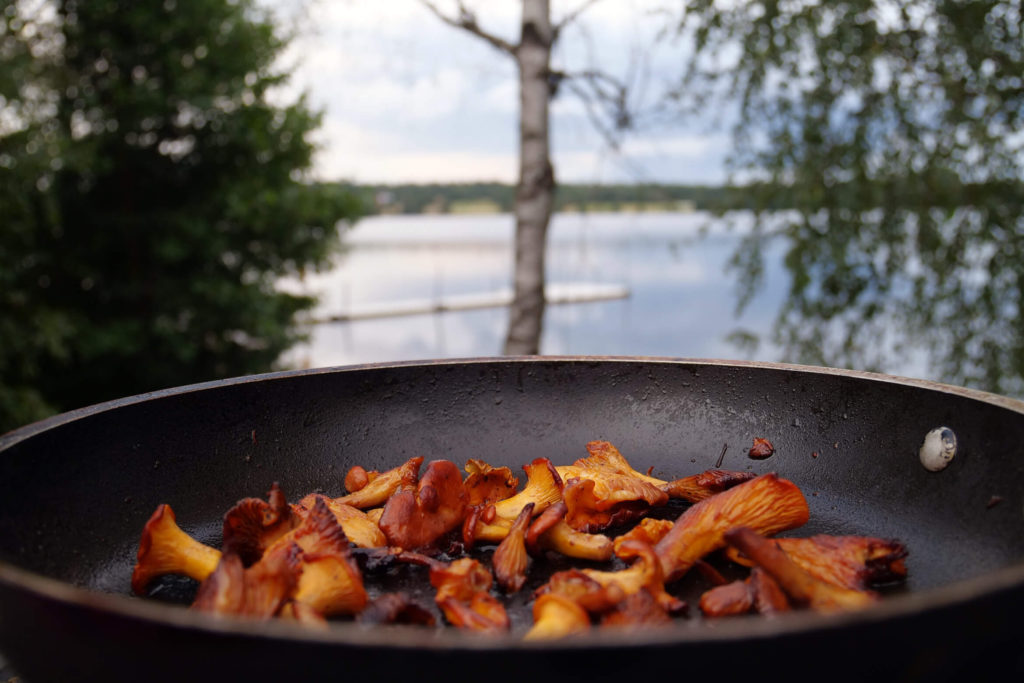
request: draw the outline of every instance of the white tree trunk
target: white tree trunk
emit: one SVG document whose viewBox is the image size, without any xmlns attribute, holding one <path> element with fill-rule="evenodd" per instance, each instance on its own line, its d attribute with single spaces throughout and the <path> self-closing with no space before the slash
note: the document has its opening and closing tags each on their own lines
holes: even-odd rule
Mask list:
<svg viewBox="0 0 1024 683">
<path fill-rule="evenodd" d="M 509 326 L 504 349 L 506 355 L 539 354 L 544 311 L 545 261 L 547 230 L 552 210 L 555 183 L 549 144 L 550 56 L 554 36 L 550 16 L 550 0 L 523 0 L 521 40 L 515 51 L 520 83 L 520 170 L 515 203 L 516 230 L 515 238 L 514 297 L 510 310 Z"/>
</svg>

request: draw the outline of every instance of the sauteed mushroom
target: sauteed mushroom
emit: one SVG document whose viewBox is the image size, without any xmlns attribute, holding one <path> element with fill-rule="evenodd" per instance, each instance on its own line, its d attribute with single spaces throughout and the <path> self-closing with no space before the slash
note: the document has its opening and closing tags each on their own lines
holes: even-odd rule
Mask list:
<svg viewBox="0 0 1024 683">
<path fill-rule="evenodd" d="M 700 609 L 708 618 L 757 611 L 768 616 L 803 604 L 822 611 L 862 607 L 878 598 L 866 586 L 906 576 L 906 549 L 896 541 L 858 536 L 767 539 L 763 536 L 798 527 L 808 520 L 808 505 L 796 484 L 776 476 L 713 469 L 667 482 L 634 470 L 615 447 L 605 440 L 587 443 L 588 456 L 563 467 L 541 457 L 524 466 L 527 482 L 520 493 L 511 470 L 471 458 L 466 464 L 467 480 L 450 460 L 431 460 L 420 477 L 421 456 L 381 474 L 353 466 L 346 477 L 347 496 L 334 498 L 315 492 L 291 506 L 275 483 L 265 499 L 244 498 L 224 516 L 224 552 L 193 540 L 178 527 L 170 506 L 161 505 L 144 528 L 132 588 L 141 594 L 152 579 L 168 572 L 201 580 L 194 607 L 199 610 L 264 618 L 276 616 L 315 628 L 326 627 L 325 617 L 353 616 L 363 623 L 432 623 L 433 617 L 403 595 L 386 594 L 371 603 L 350 546 L 372 549 L 360 552 L 371 575 L 399 562 L 427 565 L 436 603 L 450 625 L 475 632 L 504 632 L 511 627 L 504 603 L 489 591 L 495 580 L 507 595 L 524 586 L 531 553 L 541 559 L 552 553 L 603 564 L 555 572 L 534 594 L 534 623 L 524 637 L 531 639 L 564 637 L 593 627 L 653 627 L 685 612 L 686 604 L 666 590 L 666 585 L 699 566 L 702 580 L 715 585 L 701 596 Z M 753 568 L 748 578 L 730 583 L 703 558 L 723 547 L 731 560 Z M 644 517 L 672 498 L 694 503 L 674 521 Z M 488 566 L 462 553 L 476 543 L 498 543 Z M 592 532 L 608 529 L 618 537 Z M 461 530 L 461 546 L 452 535 Z"/>
<path fill-rule="evenodd" d="M 725 540 L 749 557 L 776 581 L 790 597 L 819 611 L 830 612 L 845 609 L 858 609 L 866 606 L 877 600 L 877 595 L 867 591 L 839 587 L 818 579 L 799 567 L 775 542 L 767 539 L 748 527 L 739 527 L 726 532 Z"/>
<path fill-rule="evenodd" d="M 359 570 L 351 557 L 348 540 L 343 529 L 323 499 L 317 499 L 302 525 L 295 532 L 293 542 L 302 549 L 301 560 L 302 571 L 294 596 L 295 601 L 308 605 L 324 616 L 358 613 L 366 604 L 368 599 Z"/>
<path fill-rule="evenodd" d="M 771 534 L 801 526 L 808 520 L 809 510 L 803 495 L 794 484 L 773 474 L 765 474 L 695 504 L 680 516 L 666 536 L 659 541 L 656 547 L 667 580 L 671 581 L 679 578 L 689 570 L 697 560 L 725 545 L 725 533 L 734 527 L 748 526 L 761 533 Z"/>
<path fill-rule="evenodd" d="M 775 543 L 795 563 L 814 577 L 840 587 L 862 590 L 873 584 L 889 582 L 905 578 L 907 549 L 896 540 L 856 536 L 838 536 L 817 535 L 807 538 L 777 538 Z M 750 566 L 752 562 L 733 548 L 728 548 L 726 552 L 733 561 Z"/>
<path fill-rule="evenodd" d="M 361 509 L 367 509 L 377 507 L 385 503 L 403 481 L 411 477 L 415 478 L 424 459 L 421 455 L 409 459 L 405 463 L 382 474 L 376 474 L 372 477 L 367 476 L 365 485 L 363 479 L 358 472 L 354 474 L 350 471 L 346 478 L 346 487 L 350 482 L 354 485 L 363 484 L 358 489 L 340 498 L 336 499 L 338 503 L 349 505 Z"/>
<path fill-rule="evenodd" d="M 697 502 L 753 478 L 755 474 L 748 472 L 739 472 L 715 469 L 671 481 L 664 480 L 636 471 L 616 447 L 607 441 L 592 441 L 585 446 L 590 454 L 588 458 L 577 460 L 572 467 L 559 467 L 559 474 L 565 478 L 582 475 L 580 470 L 607 470 L 632 477 L 657 487 L 672 497 L 693 502 Z"/>
<path fill-rule="evenodd" d="M 405 561 L 428 566 L 430 570 L 430 583 L 436 589 L 435 600 L 448 622 L 459 628 L 482 632 L 499 632 L 507 630 L 510 624 L 508 616 L 503 605 L 488 592 L 494 580 L 491 573 L 482 563 L 470 558 L 461 558 L 450 563 L 444 563 L 422 555 L 406 552 L 399 556 Z"/>
<path fill-rule="evenodd" d="M 307 515 L 319 499 L 332 512 L 344 531 L 346 536 L 355 546 L 365 548 L 382 547 L 387 545 L 387 538 L 378 525 L 378 521 L 373 519 L 366 513 L 352 506 L 344 504 L 320 494 L 311 494 L 300 500 L 298 507 L 300 516 Z"/>
<path fill-rule="evenodd" d="M 518 479 L 509 467 L 493 467 L 480 459 L 468 459 L 464 469 L 468 475 L 464 483 L 468 498 L 466 503 L 472 506 L 487 505 L 509 498 L 515 494 L 519 483 Z"/>
<path fill-rule="evenodd" d="M 131 582 L 133 592 L 141 596 L 150 582 L 156 577 L 168 574 L 178 574 L 202 581 L 214 572 L 221 558 L 220 551 L 197 541 L 180 529 L 176 522 L 175 514 L 169 505 L 163 503 L 154 512 L 143 529 Z"/>
<path fill-rule="evenodd" d="M 474 539 L 495 542 L 499 542 L 505 538 L 522 509 L 531 502 L 534 504 L 533 514 L 539 514 L 553 504 L 561 501 L 563 483 L 555 468 L 547 458 L 538 458 L 523 467 L 527 474 L 527 480 L 524 490 L 509 498 L 493 504 L 493 519 L 475 527 Z"/>
<path fill-rule="evenodd" d="M 525 542 L 526 532 L 532 516 L 533 509 L 535 504 L 531 502 L 525 506 L 513 524 L 506 538 L 502 540 L 494 554 L 492 560 L 495 577 L 499 585 L 508 593 L 513 593 L 519 591 L 526 579 L 526 571 L 530 561 Z"/>
<path fill-rule="evenodd" d="M 616 538 L 613 544 L 613 549 L 616 556 L 622 557 L 619 552 L 621 545 L 630 540 L 636 540 L 643 541 L 653 546 L 657 544 L 673 528 L 673 522 L 661 519 L 645 518 L 629 531 Z"/>
<path fill-rule="evenodd" d="M 426 471 L 417 483 L 413 471 L 407 471 L 397 491 L 387 501 L 378 524 L 390 545 L 410 550 L 426 547 L 462 524 L 467 497 L 458 468 L 448 460 L 435 460 L 428 464 Z"/>
<path fill-rule="evenodd" d="M 569 557 L 595 561 L 606 561 L 612 556 L 612 540 L 607 536 L 600 534 L 590 534 L 577 531 L 563 521 L 568 508 L 563 501 L 551 506 L 533 521 L 526 535 L 526 545 L 535 555 L 545 548 Z"/>
<path fill-rule="evenodd" d="M 581 570 L 584 574 L 604 586 L 616 585 L 626 597 L 643 589 L 647 590 L 665 611 L 671 613 L 679 613 L 686 609 L 686 604 L 667 593 L 664 588 L 665 579 L 662 568 L 662 563 L 655 551 L 649 544 L 638 540 L 628 540 L 620 546 L 619 556 L 625 559 L 635 559 L 634 563 L 625 570 L 609 572 L 590 569 Z"/>
<path fill-rule="evenodd" d="M 537 597 L 533 605 L 532 611 L 534 624 L 524 636 L 525 640 L 538 640 L 560 638 L 589 630 L 591 626 L 589 614 L 573 599 L 557 593 L 546 593 Z"/>
<path fill-rule="evenodd" d="M 769 574 L 759 567 L 755 567 L 747 579 L 733 582 L 710 589 L 701 596 L 700 607 L 705 616 L 717 617 L 742 614 L 755 609 L 760 613 L 768 616 L 789 610 L 789 600 L 779 585 Z"/>
<path fill-rule="evenodd" d="M 295 591 L 302 569 L 300 557 L 302 551 L 295 543 L 290 542 L 279 545 L 277 549 L 246 569 L 239 555 L 233 552 L 225 553 L 215 571 L 201 583 L 192 609 L 224 615 L 235 615 L 266 619 L 275 615 Z"/>
<path fill-rule="evenodd" d="M 298 526 L 301 521 L 293 512 L 276 481 L 269 490 L 267 502 L 257 498 L 248 498 L 241 500 L 225 514 L 223 526 L 223 549 L 225 553 L 236 553 L 246 567 L 258 561 L 272 544 Z"/>
<path fill-rule="evenodd" d="M 621 627 L 640 628 L 663 627 L 672 623 L 671 617 L 662 605 L 647 589 L 642 589 L 629 595 L 601 618 L 601 627 Z"/>
<path fill-rule="evenodd" d="M 567 480 L 563 493 L 563 499 L 567 507 L 566 523 L 576 530 L 591 533 L 603 530 L 609 527 L 638 519 L 653 507 L 662 505 L 668 501 L 668 495 L 653 485 L 630 476 L 594 470 L 584 471 L 582 475 L 588 478 L 575 477 Z"/>
</svg>

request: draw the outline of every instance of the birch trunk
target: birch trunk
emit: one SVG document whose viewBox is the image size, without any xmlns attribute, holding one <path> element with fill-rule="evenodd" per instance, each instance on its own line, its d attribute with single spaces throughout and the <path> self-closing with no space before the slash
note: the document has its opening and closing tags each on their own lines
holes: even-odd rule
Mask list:
<svg viewBox="0 0 1024 683">
<path fill-rule="evenodd" d="M 504 349 L 506 355 L 539 354 L 545 304 L 545 257 L 548 226 L 552 210 L 555 181 L 550 156 L 549 134 L 550 66 L 551 49 L 554 35 L 550 17 L 550 0 L 523 0 L 521 40 L 515 51 L 520 87 L 520 168 L 515 205 L 516 228 L 515 233 L 514 295 L 510 310 L 509 326 Z"/>
</svg>

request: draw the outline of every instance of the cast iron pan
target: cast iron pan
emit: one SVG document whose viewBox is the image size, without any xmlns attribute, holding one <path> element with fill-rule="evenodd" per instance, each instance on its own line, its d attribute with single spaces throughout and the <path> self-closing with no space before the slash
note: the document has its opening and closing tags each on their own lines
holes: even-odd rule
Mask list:
<svg viewBox="0 0 1024 683">
<path fill-rule="evenodd" d="M 777 671 L 791 678 L 930 680 L 1024 671 L 1024 456 L 1024 403 L 978 392 L 876 375 L 779 365 L 680 360 L 539 357 L 378 365 L 272 374 L 167 390 L 68 413 L 0 437 L 0 651 L 26 681 L 95 680 L 295 679 L 312 675 L 355 680 L 472 679 L 481 681 L 636 680 L 650 676 L 762 676 Z M 691 602 L 691 617 L 663 631 L 594 632 L 583 639 L 528 645 L 518 639 L 530 621 L 527 605 L 513 606 L 515 630 L 508 637 L 482 638 L 445 629 L 369 628 L 341 622 L 322 635 L 281 623 L 259 624 L 206 617 L 165 601 L 189 586 L 164 585 L 151 600 L 129 597 L 128 585 L 140 530 L 158 503 L 171 503 L 183 528 L 205 542 L 218 543 L 222 513 L 240 498 L 263 495 L 276 480 L 292 501 L 313 490 L 341 496 L 343 475 L 352 464 L 385 470 L 415 455 L 464 462 L 470 456 L 517 469 L 537 456 L 568 465 L 595 439 L 609 439 L 638 468 L 669 480 L 711 468 L 728 443 L 723 468 L 776 472 L 800 485 L 810 505 L 811 522 L 791 534 L 862 534 L 900 539 L 909 547 L 909 579 L 875 608 L 835 617 L 802 612 L 771 620 L 750 616 L 707 623 L 695 615 L 696 597 L 709 585 L 692 575 L 672 589 Z M 946 471 L 931 474 L 920 465 L 917 453 L 927 431 L 949 426 L 959 439 L 958 454 Z M 754 437 L 770 438 L 776 455 L 759 462 L 745 456 Z"/>
</svg>

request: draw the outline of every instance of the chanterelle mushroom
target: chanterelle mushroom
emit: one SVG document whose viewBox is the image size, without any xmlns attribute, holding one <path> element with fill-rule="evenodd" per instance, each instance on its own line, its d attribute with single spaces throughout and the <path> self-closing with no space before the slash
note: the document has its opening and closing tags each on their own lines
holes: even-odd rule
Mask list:
<svg viewBox="0 0 1024 683">
<path fill-rule="evenodd" d="M 620 545 L 619 556 L 624 559 L 636 558 L 631 566 L 621 571 L 602 571 L 583 568 L 582 573 L 604 586 L 616 585 L 627 597 L 645 588 L 667 613 L 677 613 L 686 609 L 686 604 L 666 592 L 664 588 L 664 576 L 660 559 L 653 548 L 648 544 L 639 540 L 629 540 Z"/>
<path fill-rule="evenodd" d="M 670 531 L 673 526 L 673 522 L 668 520 L 650 518 L 646 518 L 627 532 L 615 538 L 613 545 L 616 556 L 623 543 L 632 540 L 638 540 L 646 542 L 653 547 Z"/>
<path fill-rule="evenodd" d="M 299 608 L 291 608 L 292 616 L 301 616 L 305 622 L 314 623 L 306 607 L 323 616 L 357 613 L 368 602 L 359 569 L 351 558 L 349 544 L 343 530 L 324 499 L 317 499 L 301 525 L 269 547 L 258 562 L 243 570 L 240 558 L 234 553 L 226 553 L 215 571 L 200 587 L 195 605 L 197 609 L 222 613 L 262 617 L 270 617 L 290 601 L 300 603 Z"/>
<path fill-rule="evenodd" d="M 618 449 L 608 441 L 592 441 L 585 445 L 590 456 L 576 461 L 572 467 L 559 467 L 559 473 L 566 479 L 576 476 L 582 477 L 579 469 L 606 469 L 641 480 L 659 488 L 673 498 L 697 502 L 751 479 L 757 476 L 750 472 L 742 472 L 714 469 L 672 481 L 667 481 L 639 472 L 632 467 Z"/>
<path fill-rule="evenodd" d="M 194 539 L 177 526 L 174 512 L 169 505 L 161 504 L 154 512 L 143 529 L 131 582 L 133 592 L 139 595 L 144 594 L 146 586 L 157 576 L 179 573 L 201 582 L 214 572 L 221 558 L 221 552 Z"/>
<path fill-rule="evenodd" d="M 781 538 L 775 540 L 776 545 L 783 550 L 792 561 L 814 577 L 837 586 L 858 590 L 867 589 L 871 584 L 887 582 L 905 578 L 907 571 L 905 561 L 907 551 L 904 545 L 894 540 L 871 537 L 816 535 L 808 538 Z M 726 552 L 732 561 L 750 566 L 752 562 L 730 547 Z"/>
<path fill-rule="evenodd" d="M 563 483 L 555 468 L 547 458 L 538 458 L 523 467 L 527 474 L 527 481 L 523 491 L 509 498 L 493 504 L 493 519 L 482 524 L 476 524 L 474 538 L 478 540 L 498 542 L 505 538 L 522 509 L 529 503 L 534 503 L 533 515 L 540 514 L 551 505 L 560 501 Z"/>
<path fill-rule="evenodd" d="M 633 628 L 642 628 L 663 627 L 671 624 L 672 620 L 665 608 L 645 587 L 637 592 L 631 594 L 618 604 L 610 611 L 601 617 L 601 627 Z"/>
<path fill-rule="evenodd" d="M 526 534 L 526 544 L 531 553 L 537 554 L 542 550 L 552 550 L 567 556 L 595 561 L 606 561 L 612 557 L 613 541 L 607 536 L 600 534 L 591 534 L 577 531 L 568 525 L 564 520 L 567 508 L 564 502 L 554 504 L 533 520 Z"/>
<path fill-rule="evenodd" d="M 788 611 L 790 607 L 788 598 L 775 580 L 760 567 L 754 567 L 749 578 L 717 586 L 705 592 L 701 597 L 699 606 L 706 617 L 719 617 L 742 614 L 755 609 L 760 613 L 769 616 L 782 612 Z"/>
<path fill-rule="evenodd" d="M 280 544 L 247 570 L 236 553 L 225 553 L 216 569 L 200 586 L 192 609 L 218 614 L 244 616 L 267 619 L 275 615 L 293 593 L 302 572 L 300 557 L 302 552 L 296 544 L 288 542 Z"/>
<path fill-rule="evenodd" d="M 756 476 L 753 472 L 745 471 L 733 471 L 717 469 L 710 469 L 698 474 L 667 482 L 659 487 L 672 498 L 684 500 L 695 503 L 750 480 Z"/>
<path fill-rule="evenodd" d="M 320 494 L 310 494 L 301 500 L 297 507 L 303 512 L 299 513 L 305 516 L 318 500 L 323 500 L 328 509 L 332 512 L 342 527 L 349 541 L 358 547 L 369 548 L 387 546 L 387 540 L 377 523 L 366 513 L 352 506 L 340 503 Z"/>
<path fill-rule="evenodd" d="M 465 469 L 468 475 L 464 483 L 468 496 L 468 505 L 485 505 L 492 504 L 510 497 L 516 493 L 519 481 L 509 467 L 494 467 L 479 459 L 469 459 L 466 464 Z"/>
<path fill-rule="evenodd" d="M 401 483 L 411 476 L 414 480 L 424 459 L 422 456 L 415 456 L 398 467 L 372 477 L 367 476 L 365 482 L 358 476 L 346 477 L 346 481 L 354 486 L 362 484 L 357 490 L 351 491 L 348 495 L 335 499 L 338 503 L 352 506 L 361 509 L 373 508 L 384 504 L 397 489 Z"/>
<path fill-rule="evenodd" d="M 302 573 L 294 594 L 295 600 L 311 607 L 325 616 L 358 613 L 366 604 L 368 599 L 359 570 L 352 557 L 348 540 L 343 529 L 323 499 L 317 499 L 304 522 L 295 532 L 292 542 L 301 548 Z"/>
<path fill-rule="evenodd" d="M 773 578 L 791 598 L 816 610 L 823 612 L 862 608 L 876 601 L 878 596 L 872 592 L 839 587 L 816 578 L 795 564 L 773 540 L 767 539 L 748 527 L 738 527 L 725 533 L 725 540 L 742 552 Z"/>
<path fill-rule="evenodd" d="M 555 593 L 547 593 L 537 597 L 532 608 L 534 624 L 524 636 L 525 640 L 539 640 L 559 638 L 588 630 L 591 626 L 589 614 L 575 601 L 568 597 Z"/>
<path fill-rule="evenodd" d="M 435 601 L 449 623 L 459 628 L 483 632 L 497 632 L 509 630 L 510 621 L 503 605 L 489 593 L 493 580 L 491 572 L 477 560 L 463 557 L 448 564 L 417 553 L 404 552 L 398 556 L 401 561 L 428 566 L 430 570 L 430 583 L 436 590 Z"/>
<path fill-rule="evenodd" d="M 579 477 L 568 479 L 563 490 L 563 499 L 567 507 L 566 523 L 576 530 L 589 533 L 601 531 L 613 525 L 628 522 L 646 514 L 650 508 L 665 504 L 669 498 L 667 494 L 651 484 L 631 476 L 601 470 L 583 470 Z"/>
<path fill-rule="evenodd" d="M 589 442 L 585 446 L 589 457 L 576 460 L 571 466 L 561 466 L 557 468 L 560 475 L 565 479 L 576 477 L 582 477 L 582 470 L 602 470 L 628 476 L 655 486 L 660 486 L 668 482 L 645 474 L 634 469 L 616 447 L 609 442 L 597 440 Z"/>
<path fill-rule="evenodd" d="M 245 566 L 250 566 L 261 558 L 265 550 L 300 524 L 301 520 L 294 514 L 278 484 L 274 482 L 269 492 L 267 502 L 257 498 L 248 498 L 241 500 L 224 515 L 222 550 L 228 554 L 237 554 Z"/>
<path fill-rule="evenodd" d="M 426 471 L 417 483 L 408 473 L 398 490 L 388 499 L 379 523 L 380 528 L 386 536 L 389 545 L 411 550 L 428 546 L 443 536 L 461 525 L 465 513 L 467 497 L 459 470 L 452 462 L 445 460 L 435 460 L 428 464 Z"/>
<path fill-rule="evenodd" d="M 526 579 L 526 571 L 530 561 L 525 542 L 526 532 L 531 519 L 534 503 L 528 503 L 519 514 L 506 538 L 502 540 L 492 558 L 494 573 L 499 585 L 508 593 L 513 593 L 519 591 Z"/>
<path fill-rule="evenodd" d="M 547 583 L 538 588 L 535 592 L 537 598 L 546 594 L 556 594 L 572 600 L 590 614 L 599 614 L 607 611 L 624 599 L 626 595 L 622 588 L 615 582 L 604 584 L 589 576 L 581 569 L 570 569 L 554 573 Z"/>
<path fill-rule="evenodd" d="M 797 485 L 770 472 L 693 505 L 680 516 L 671 529 L 655 546 L 667 581 L 678 579 L 705 555 L 724 546 L 726 532 L 737 526 L 748 526 L 761 533 L 768 535 L 803 525 L 809 519 L 809 508 Z"/>
</svg>

